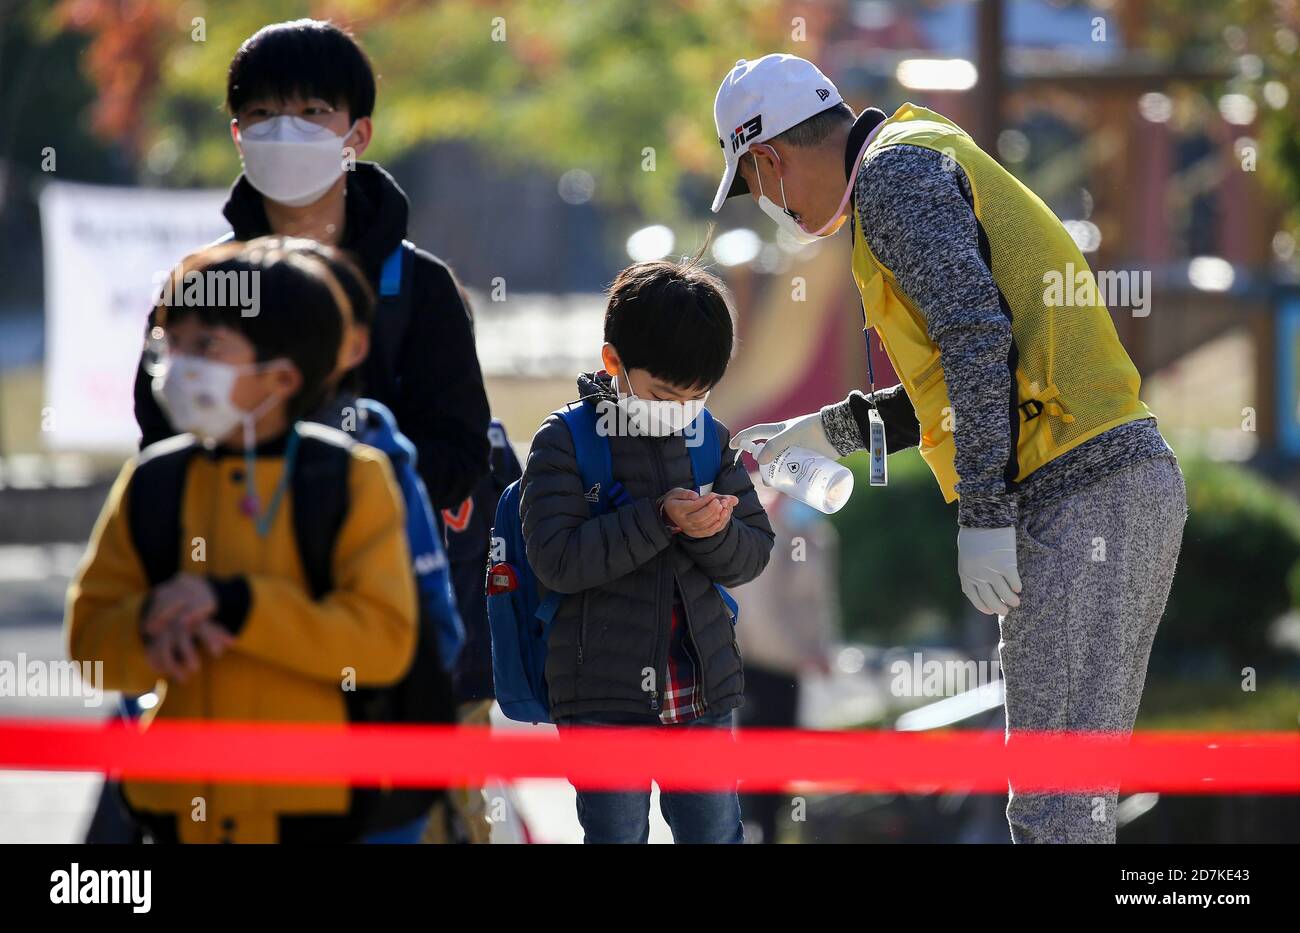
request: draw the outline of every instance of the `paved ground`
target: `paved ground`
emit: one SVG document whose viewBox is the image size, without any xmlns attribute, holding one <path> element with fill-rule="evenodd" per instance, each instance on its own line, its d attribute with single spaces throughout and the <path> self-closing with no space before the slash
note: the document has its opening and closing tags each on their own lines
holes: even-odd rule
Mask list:
<svg viewBox="0 0 1300 933">
<path fill-rule="evenodd" d="M 16 662 L 21 654 L 30 660 L 60 660 L 65 658 L 61 629 L 64 595 L 82 552 L 81 545 L 0 546 L 0 661 Z M 72 842 L 81 840 L 98 797 L 102 779 L 98 774 L 0 771 L 0 842 Z M 573 789 L 566 781 L 519 781 L 506 795 L 522 812 L 534 842 L 560 843 L 581 842 L 582 835 L 575 813 Z M 868 718 L 879 709 L 882 686 L 874 686 L 859 677 L 847 675 L 808 684 L 805 690 L 804 724 L 813 727 L 841 726 Z M 116 708 L 116 694 L 109 693 L 96 705 L 77 697 L 47 698 L 0 696 L 0 717 L 104 718 Z M 671 842 L 671 835 L 659 811 L 656 791 L 651 810 L 651 842 Z M 515 827 L 504 825 L 494 830 L 494 841 L 519 841 Z M 503 729 L 553 729 L 509 722 L 494 711 L 494 724 Z M 489 789 L 489 797 L 503 793 L 501 789 Z"/>
<path fill-rule="evenodd" d="M 66 658 L 61 640 L 61 621 L 64 592 L 82 551 L 80 545 L 58 545 L 46 547 L 0 546 L 0 660 L 16 663 L 20 654 L 37 661 Z M 97 799 L 102 779 L 98 774 L 0 771 L 0 842 L 72 842 L 81 839 Z M 84 698 L 44 698 L 0 696 L 0 717 L 96 718 L 105 716 L 115 703 L 115 696 L 104 696 L 99 707 L 87 707 Z"/>
<path fill-rule="evenodd" d="M 20 654 L 31 660 L 55 660 L 65 658 L 61 629 L 64 593 L 82 552 L 79 545 L 58 545 L 46 547 L 0 546 L 0 659 L 16 663 Z M 81 841 L 99 795 L 103 777 L 97 774 L 17 771 L 0 771 L 0 843 L 65 843 Z M 510 797 L 524 814 L 535 842 L 581 842 L 581 831 L 574 812 L 573 789 L 564 781 L 529 781 L 513 786 Z M 43 698 L 0 696 L 0 717 L 104 718 L 116 707 L 116 694 L 109 693 L 98 706 L 88 706 L 84 698 Z M 652 841 L 670 841 L 669 832 L 655 809 Z M 495 834 L 502 842 L 515 841 L 511 827 L 505 825 Z M 501 719 L 501 728 L 549 728 L 517 724 Z M 489 793 L 501 795 L 501 788 Z"/>
</svg>

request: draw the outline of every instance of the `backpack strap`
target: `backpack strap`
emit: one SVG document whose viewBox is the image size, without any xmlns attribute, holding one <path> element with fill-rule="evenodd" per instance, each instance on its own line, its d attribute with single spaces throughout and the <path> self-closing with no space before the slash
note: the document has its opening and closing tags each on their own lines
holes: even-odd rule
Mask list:
<svg viewBox="0 0 1300 933">
<path fill-rule="evenodd" d="M 385 260 L 381 269 L 379 288 L 379 294 L 383 297 L 390 298 L 399 295 L 403 278 L 404 257 L 408 241 L 403 240 Z"/>
<path fill-rule="evenodd" d="M 189 463 L 200 447 L 193 435 L 181 434 L 151 445 L 142 452 L 127 491 L 127 520 L 133 546 L 142 564 L 149 584 L 156 585 L 171 579 L 179 570 L 181 543 L 180 517 L 185 484 Z"/>
<path fill-rule="evenodd" d="M 292 479 L 294 531 L 305 575 L 314 598 L 319 600 L 333 588 L 332 565 L 335 543 L 349 508 L 348 484 L 352 439 L 343 432 L 314 423 L 301 422 L 295 427 L 301 437 Z"/>
<path fill-rule="evenodd" d="M 378 291 L 379 301 L 372 333 L 372 352 L 382 364 L 382 371 L 393 380 L 395 390 L 399 378 L 396 363 L 409 323 L 412 305 L 411 270 L 415 247 L 410 241 L 404 240 L 388 256 L 381 267 Z"/>
<path fill-rule="evenodd" d="M 594 404 L 579 401 L 556 411 L 568 426 L 572 436 L 582 485 L 593 516 L 630 502 L 630 497 L 622 485 L 613 478 L 609 439 L 597 430 L 598 415 Z M 721 470 L 722 456 L 716 422 L 709 410 L 703 409 L 699 416 L 700 442 L 696 444 L 687 443 L 696 490 L 700 491 L 702 486 L 710 486 Z M 703 477 L 708 477 L 708 482 L 700 482 Z"/>
<path fill-rule="evenodd" d="M 612 458 L 608 437 L 601 434 L 598 429 L 599 417 L 596 404 L 583 401 L 567 406 L 557 412 L 568 426 L 574 442 L 575 456 L 585 497 L 592 516 L 597 516 L 629 502 L 631 498 L 621 483 L 613 479 Z"/>
<path fill-rule="evenodd" d="M 707 408 L 700 412 L 698 428 L 701 435 L 699 443 L 693 445 L 688 441 L 687 446 L 691 461 L 692 475 L 697 492 L 704 493 L 706 486 L 711 488 L 722 467 L 721 443 L 715 420 Z M 714 586 L 722 599 L 734 624 L 738 620 L 739 610 L 738 603 L 721 584 L 715 583 Z M 701 479 L 709 476 L 709 482 L 702 484 Z"/>
<path fill-rule="evenodd" d="M 623 485 L 613 480 L 612 459 L 608 438 L 598 431 L 598 416 L 596 404 L 578 401 L 556 411 L 571 433 L 581 483 L 591 516 L 596 517 L 631 500 Z M 549 590 L 540 603 L 536 615 L 548 629 L 564 594 Z"/>
<path fill-rule="evenodd" d="M 348 434 L 305 421 L 297 426 L 301 438 L 292 480 L 294 526 L 300 558 L 313 596 L 318 599 L 332 590 L 332 561 L 335 542 L 348 510 L 348 471 L 352 441 Z M 150 446 L 142 454 L 127 493 L 128 524 L 132 541 L 151 586 L 170 580 L 179 570 L 181 539 L 180 517 L 188 465 L 200 448 L 194 437 L 185 433 Z"/>
<path fill-rule="evenodd" d="M 711 487 L 722 467 L 722 457 L 719 437 L 715 420 L 707 409 L 702 409 L 698 417 L 698 425 L 700 436 L 699 443 L 692 444 L 688 433 L 686 440 L 692 468 L 692 474 L 696 491 L 703 493 L 705 486 Z M 701 481 L 708 477 L 707 482 Z"/>
</svg>

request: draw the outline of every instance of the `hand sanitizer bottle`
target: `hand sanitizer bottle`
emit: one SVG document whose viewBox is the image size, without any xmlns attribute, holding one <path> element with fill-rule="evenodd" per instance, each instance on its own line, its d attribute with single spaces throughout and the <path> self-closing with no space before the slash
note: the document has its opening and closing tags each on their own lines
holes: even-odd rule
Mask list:
<svg viewBox="0 0 1300 933">
<path fill-rule="evenodd" d="M 796 446 L 789 448 L 770 463 L 758 467 L 763 483 L 826 514 L 834 514 L 846 504 L 852 492 L 854 483 L 853 473 L 841 464 L 812 450 Z M 757 459 L 762 446 L 759 442 L 748 442 L 742 446 Z"/>
</svg>

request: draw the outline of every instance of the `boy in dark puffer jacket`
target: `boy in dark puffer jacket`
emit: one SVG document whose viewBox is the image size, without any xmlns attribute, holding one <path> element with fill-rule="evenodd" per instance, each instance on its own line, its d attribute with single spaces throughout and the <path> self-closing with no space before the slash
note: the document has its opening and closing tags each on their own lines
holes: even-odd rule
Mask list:
<svg viewBox="0 0 1300 933">
<path fill-rule="evenodd" d="M 774 535 L 746 471 L 725 455 L 730 434 L 718 423 L 723 466 L 717 477 L 693 477 L 688 444 L 705 442 L 697 417 L 711 388 L 722 379 L 732 354 L 734 327 L 725 285 L 696 263 L 640 262 L 623 271 L 611 286 L 604 323 L 603 371 L 578 377 L 579 397 L 602 413 L 596 424 L 609 436 L 613 479 L 625 492 L 616 508 L 592 519 L 587 500 L 610 491 L 583 488 L 568 426 L 553 414 L 535 435 L 521 484 L 521 521 L 529 562 L 542 588 L 564 593 L 549 639 L 546 672 L 552 716 L 562 730 L 571 725 L 626 725 L 731 727 L 731 711 L 743 704 L 743 670 L 732 617 L 716 585 L 737 586 L 755 578 L 766 567 Z M 727 792 L 662 794 L 661 807 L 677 842 L 742 842 L 739 806 L 734 788 Z M 650 791 L 647 786 L 615 792 L 578 791 L 578 814 L 588 842 L 647 842 Z"/>
</svg>

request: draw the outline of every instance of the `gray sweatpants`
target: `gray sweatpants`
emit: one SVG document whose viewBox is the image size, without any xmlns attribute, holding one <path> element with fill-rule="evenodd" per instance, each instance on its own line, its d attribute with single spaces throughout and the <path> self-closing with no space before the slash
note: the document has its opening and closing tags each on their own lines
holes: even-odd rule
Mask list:
<svg viewBox="0 0 1300 933">
<path fill-rule="evenodd" d="M 1021 515 L 1017 527 L 1017 562 L 1023 588 L 1020 606 L 1000 619 L 1000 661 L 1005 684 L 1007 739 L 1022 731 L 1083 731 L 1128 734 L 1135 722 L 1152 645 L 1173 580 L 1188 506 L 1183 477 L 1174 457 L 1160 457 L 1135 463 L 1077 492 Z M 1095 793 L 1020 793 L 1011 785 L 1007 811 L 1013 842 L 1115 842 L 1117 788 L 1098 788 Z"/>
</svg>

